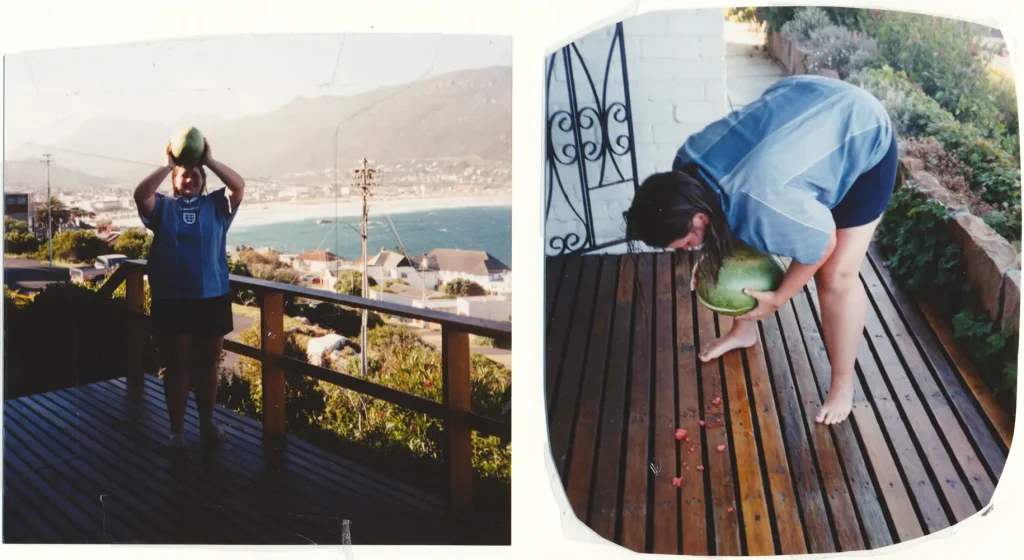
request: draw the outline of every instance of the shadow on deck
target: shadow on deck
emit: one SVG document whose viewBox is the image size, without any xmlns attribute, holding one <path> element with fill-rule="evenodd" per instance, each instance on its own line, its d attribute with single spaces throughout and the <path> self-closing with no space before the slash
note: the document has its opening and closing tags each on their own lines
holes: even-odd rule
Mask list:
<svg viewBox="0 0 1024 560">
<path fill-rule="evenodd" d="M 164 446 L 169 428 L 160 380 L 147 375 L 142 392 L 132 395 L 124 378 L 4 401 L 3 538 L 6 543 L 280 544 L 450 544 L 445 525 L 444 501 L 289 436 L 276 446 L 264 445 L 261 424 L 219 406 L 215 414 L 230 436 L 218 449 L 199 446 L 195 404 L 190 399 L 186 425 L 188 449 L 175 453 Z"/>
<path fill-rule="evenodd" d="M 827 428 L 813 421 L 829 385 L 830 369 L 820 329 L 820 313 L 813 283 L 761 326 L 757 346 L 702 365 L 696 349 L 730 327 L 732 319 L 709 312 L 690 295 L 690 255 L 669 253 L 634 256 L 591 256 L 548 259 L 546 287 L 546 372 L 547 414 L 552 454 L 570 503 L 578 518 L 603 537 L 633 551 L 692 555 L 777 555 L 874 549 L 939 531 L 978 512 L 988 504 L 1003 469 L 1014 424 L 927 308 L 910 302 L 895 286 L 874 248 L 860 272 L 869 297 L 867 325 L 858 357 L 853 411 L 848 422 Z M 677 427 L 689 431 L 682 443 L 674 438 Z M 674 476 L 682 476 L 682 488 L 672 486 Z"/>
</svg>

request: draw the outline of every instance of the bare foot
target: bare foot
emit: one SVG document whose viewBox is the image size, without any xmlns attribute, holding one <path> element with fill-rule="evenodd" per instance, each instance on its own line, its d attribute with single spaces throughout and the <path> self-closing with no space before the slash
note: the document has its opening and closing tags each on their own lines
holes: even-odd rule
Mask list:
<svg viewBox="0 0 1024 560">
<path fill-rule="evenodd" d="M 853 387 L 852 378 L 848 381 L 839 381 L 833 376 L 833 384 L 823 404 L 816 417 L 816 422 L 831 425 L 840 423 L 846 420 L 850 413 L 852 406 Z"/>
<path fill-rule="evenodd" d="M 173 433 L 169 436 L 167 446 L 173 449 L 180 449 L 185 446 L 184 441 L 183 434 L 179 432 Z"/>
<path fill-rule="evenodd" d="M 742 348 L 750 348 L 756 344 L 758 335 L 756 329 L 749 329 L 745 332 L 737 333 L 735 329 L 730 331 L 727 335 L 710 343 L 703 348 L 699 357 L 704 363 L 715 359 L 729 351 Z"/>
<path fill-rule="evenodd" d="M 201 423 L 200 429 L 202 438 L 207 442 L 216 443 L 226 441 L 227 435 L 221 426 L 211 421 Z"/>
</svg>

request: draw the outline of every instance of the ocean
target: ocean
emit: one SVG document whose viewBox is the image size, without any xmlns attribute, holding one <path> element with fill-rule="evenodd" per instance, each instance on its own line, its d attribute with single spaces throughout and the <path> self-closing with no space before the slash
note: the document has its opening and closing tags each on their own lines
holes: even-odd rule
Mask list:
<svg viewBox="0 0 1024 560">
<path fill-rule="evenodd" d="M 419 255 L 438 248 L 477 250 L 486 251 L 510 267 L 512 247 L 511 206 L 485 207 L 461 208 L 390 214 L 390 218 L 409 255 Z M 354 262 L 361 257 L 358 216 L 344 216 L 339 218 L 337 236 L 331 223 L 319 226 L 314 219 L 245 226 L 233 225 L 228 234 L 228 246 L 269 247 L 284 253 L 300 253 L 307 250 L 326 249 Z M 391 250 L 400 244 L 390 224 L 382 214 L 373 214 L 372 207 L 368 225 L 367 255 L 374 256 L 382 247 Z"/>
</svg>

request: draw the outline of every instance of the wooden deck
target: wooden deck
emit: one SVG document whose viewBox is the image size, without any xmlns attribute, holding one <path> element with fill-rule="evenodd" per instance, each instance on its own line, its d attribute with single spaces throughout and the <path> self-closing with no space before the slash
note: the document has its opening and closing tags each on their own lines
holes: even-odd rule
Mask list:
<svg viewBox="0 0 1024 560">
<path fill-rule="evenodd" d="M 163 446 L 169 428 L 160 380 L 147 376 L 143 393 L 132 397 L 123 379 L 4 401 L 3 541 L 13 543 L 277 544 L 448 544 L 443 501 L 288 436 L 283 445 L 263 447 L 261 424 L 220 407 L 216 413 L 230 437 L 218 450 L 199 447 L 195 405 L 190 401 L 187 419 L 188 449 L 181 454 Z"/>
<path fill-rule="evenodd" d="M 1005 463 L 1014 424 L 931 315 L 923 312 L 898 291 L 874 250 L 860 273 L 870 299 L 864 343 L 858 357 L 854 408 L 849 421 L 833 427 L 819 426 L 813 419 L 828 388 L 830 375 L 813 284 L 761 326 L 761 340 L 753 349 L 731 353 L 706 366 L 697 357 L 697 349 L 729 328 L 732 319 L 714 314 L 696 302 L 689 291 L 690 255 L 665 253 L 639 256 L 590 256 L 548 259 L 546 289 L 546 387 L 551 451 L 574 513 L 600 536 L 637 552 L 704 555 L 777 555 L 874 549 L 939 531 L 980 511 L 988 504 Z M 688 430 L 687 439 L 679 443 L 674 436 L 677 427 Z M 681 488 L 672 486 L 673 476 L 683 477 Z"/>
</svg>

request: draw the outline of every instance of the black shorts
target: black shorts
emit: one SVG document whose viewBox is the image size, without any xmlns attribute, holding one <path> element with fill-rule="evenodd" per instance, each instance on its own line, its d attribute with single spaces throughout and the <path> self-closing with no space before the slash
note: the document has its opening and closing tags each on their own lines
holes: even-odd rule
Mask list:
<svg viewBox="0 0 1024 560">
<path fill-rule="evenodd" d="M 880 217 L 888 206 L 895 187 L 898 162 L 898 146 L 895 131 L 893 131 L 891 145 L 888 151 L 879 164 L 858 177 L 842 200 L 831 211 L 837 229 L 845 229 L 865 225 Z"/>
<path fill-rule="evenodd" d="M 151 322 L 153 334 L 166 336 L 192 334 L 197 335 L 220 336 L 229 334 L 234 329 L 232 307 L 233 296 L 230 292 L 222 296 L 207 299 L 187 300 L 153 299 L 151 303 Z"/>
</svg>

